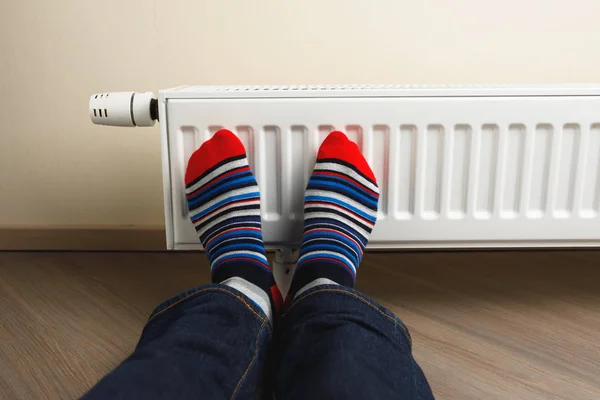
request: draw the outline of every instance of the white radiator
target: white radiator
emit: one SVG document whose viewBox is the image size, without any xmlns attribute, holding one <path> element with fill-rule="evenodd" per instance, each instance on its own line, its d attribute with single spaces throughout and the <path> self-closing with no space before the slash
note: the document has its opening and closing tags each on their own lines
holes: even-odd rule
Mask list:
<svg viewBox="0 0 600 400">
<path fill-rule="evenodd" d="M 184 188 L 184 169 L 191 153 L 220 128 L 230 129 L 239 136 L 246 147 L 250 164 L 261 189 L 264 239 L 270 248 L 295 248 L 301 238 L 303 219 L 303 194 L 319 145 L 327 134 L 335 129 L 344 131 L 360 148 L 375 172 L 381 192 L 378 221 L 369 243 L 370 248 L 448 248 L 590 246 L 600 245 L 600 86 L 481 86 L 425 87 L 409 86 L 210 87 L 183 87 L 159 92 L 158 107 L 161 124 L 167 243 L 168 249 L 201 249 L 196 233 L 188 219 Z"/>
</svg>

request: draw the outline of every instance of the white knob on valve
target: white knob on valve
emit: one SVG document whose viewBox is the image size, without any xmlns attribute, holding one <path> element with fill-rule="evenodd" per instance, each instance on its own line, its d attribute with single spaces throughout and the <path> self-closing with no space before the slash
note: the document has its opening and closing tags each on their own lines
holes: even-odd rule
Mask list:
<svg viewBox="0 0 600 400">
<path fill-rule="evenodd" d="M 110 92 L 95 94 L 90 97 L 89 108 L 90 118 L 94 124 L 116 126 L 153 126 L 158 117 L 156 107 L 156 101 L 152 92 L 136 93 L 138 92 Z"/>
</svg>

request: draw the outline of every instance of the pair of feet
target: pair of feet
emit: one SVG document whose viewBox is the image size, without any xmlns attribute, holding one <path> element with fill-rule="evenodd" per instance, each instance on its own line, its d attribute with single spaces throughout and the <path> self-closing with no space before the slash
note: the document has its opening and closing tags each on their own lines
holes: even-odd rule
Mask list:
<svg viewBox="0 0 600 400">
<path fill-rule="evenodd" d="M 186 193 L 191 219 L 210 261 L 212 281 L 230 286 L 242 292 L 256 303 L 270 319 L 279 308 L 282 300 L 266 256 L 261 227 L 259 188 L 248 164 L 244 147 L 238 138 L 229 130 L 220 130 L 191 155 L 186 172 Z M 379 192 L 373 172 L 355 144 L 338 131 L 330 133 L 319 148 L 316 165 L 307 185 L 304 206 L 304 228 L 298 263 L 288 296 L 288 300 L 311 287 L 322 284 L 337 284 L 353 287 L 363 253 L 376 220 Z"/>
</svg>

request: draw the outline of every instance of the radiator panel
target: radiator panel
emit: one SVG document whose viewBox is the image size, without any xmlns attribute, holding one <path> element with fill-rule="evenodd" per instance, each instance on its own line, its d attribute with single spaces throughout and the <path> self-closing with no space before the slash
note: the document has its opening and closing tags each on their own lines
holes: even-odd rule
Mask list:
<svg viewBox="0 0 600 400">
<path fill-rule="evenodd" d="M 165 162 L 167 203 L 167 230 L 171 232 L 170 248 L 185 249 L 201 248 L 187 215 L 183 178 L 186 164 L 191 153 L 220 128 L 226 127 L 238 135 L 246 147 L 250 164 L 261 189 L 264 238 L 269 247 L 296 247 L 301 237 L 303 192 L 314 163 L 318 146 L 332 129 L 342 130 L 357 144 L 374 170 L 381 192 L 378 220 L 369 245 L 378 248 L 399 248 L 559 246 L 594 246 L 600 243 L 598 216 L 600 209 L 600 96 L 437 96 L 377 97 L 363 96 L 358 89 L 355 96 L 334 97 L 206 98 L 206 92 L 194 99 L 188 91 L 183 99 L 163 95 L 167 120 L 163 138 L 168 144 L 168 158 Z"/>
</svg>

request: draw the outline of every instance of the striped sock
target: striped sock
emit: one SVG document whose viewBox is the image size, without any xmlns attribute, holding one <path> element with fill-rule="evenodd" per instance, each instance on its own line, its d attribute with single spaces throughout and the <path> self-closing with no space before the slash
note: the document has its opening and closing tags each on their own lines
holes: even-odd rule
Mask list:
<svg viewBox="0 0 600 400">
<path fill-rule="evenodd" d="M 343 133 L 337 131 L 329 134 L 320 147 L 315 168 L 309 180 L 305 196 L 304 215 L 304 230 L 298 264 L 292 282 L 288 298 L 320 284 L 337 284 L 354 287 L 356 273 L 371 232 L 375 224 L 379 194 L 374 174 L 355 143 L 349 141 Z"/>
<path fill-rule="evenodd" d="M 191 220 L 210 261 L 212 282 L 224 284 L 239 290 L 261 307 L 270 320 L 274 311 L 281 303 L 281 296 L 273 278 L 273 274 L 266 256 L 261 227 L 260 204 L 260 195 L 257 183 L 248 164 L 244 147 L 238 138 L 229 130 L 220 130 L 192 154 L 188 163 L 185 179 L 186 185 L 186 194 Z"/>
</svg>

